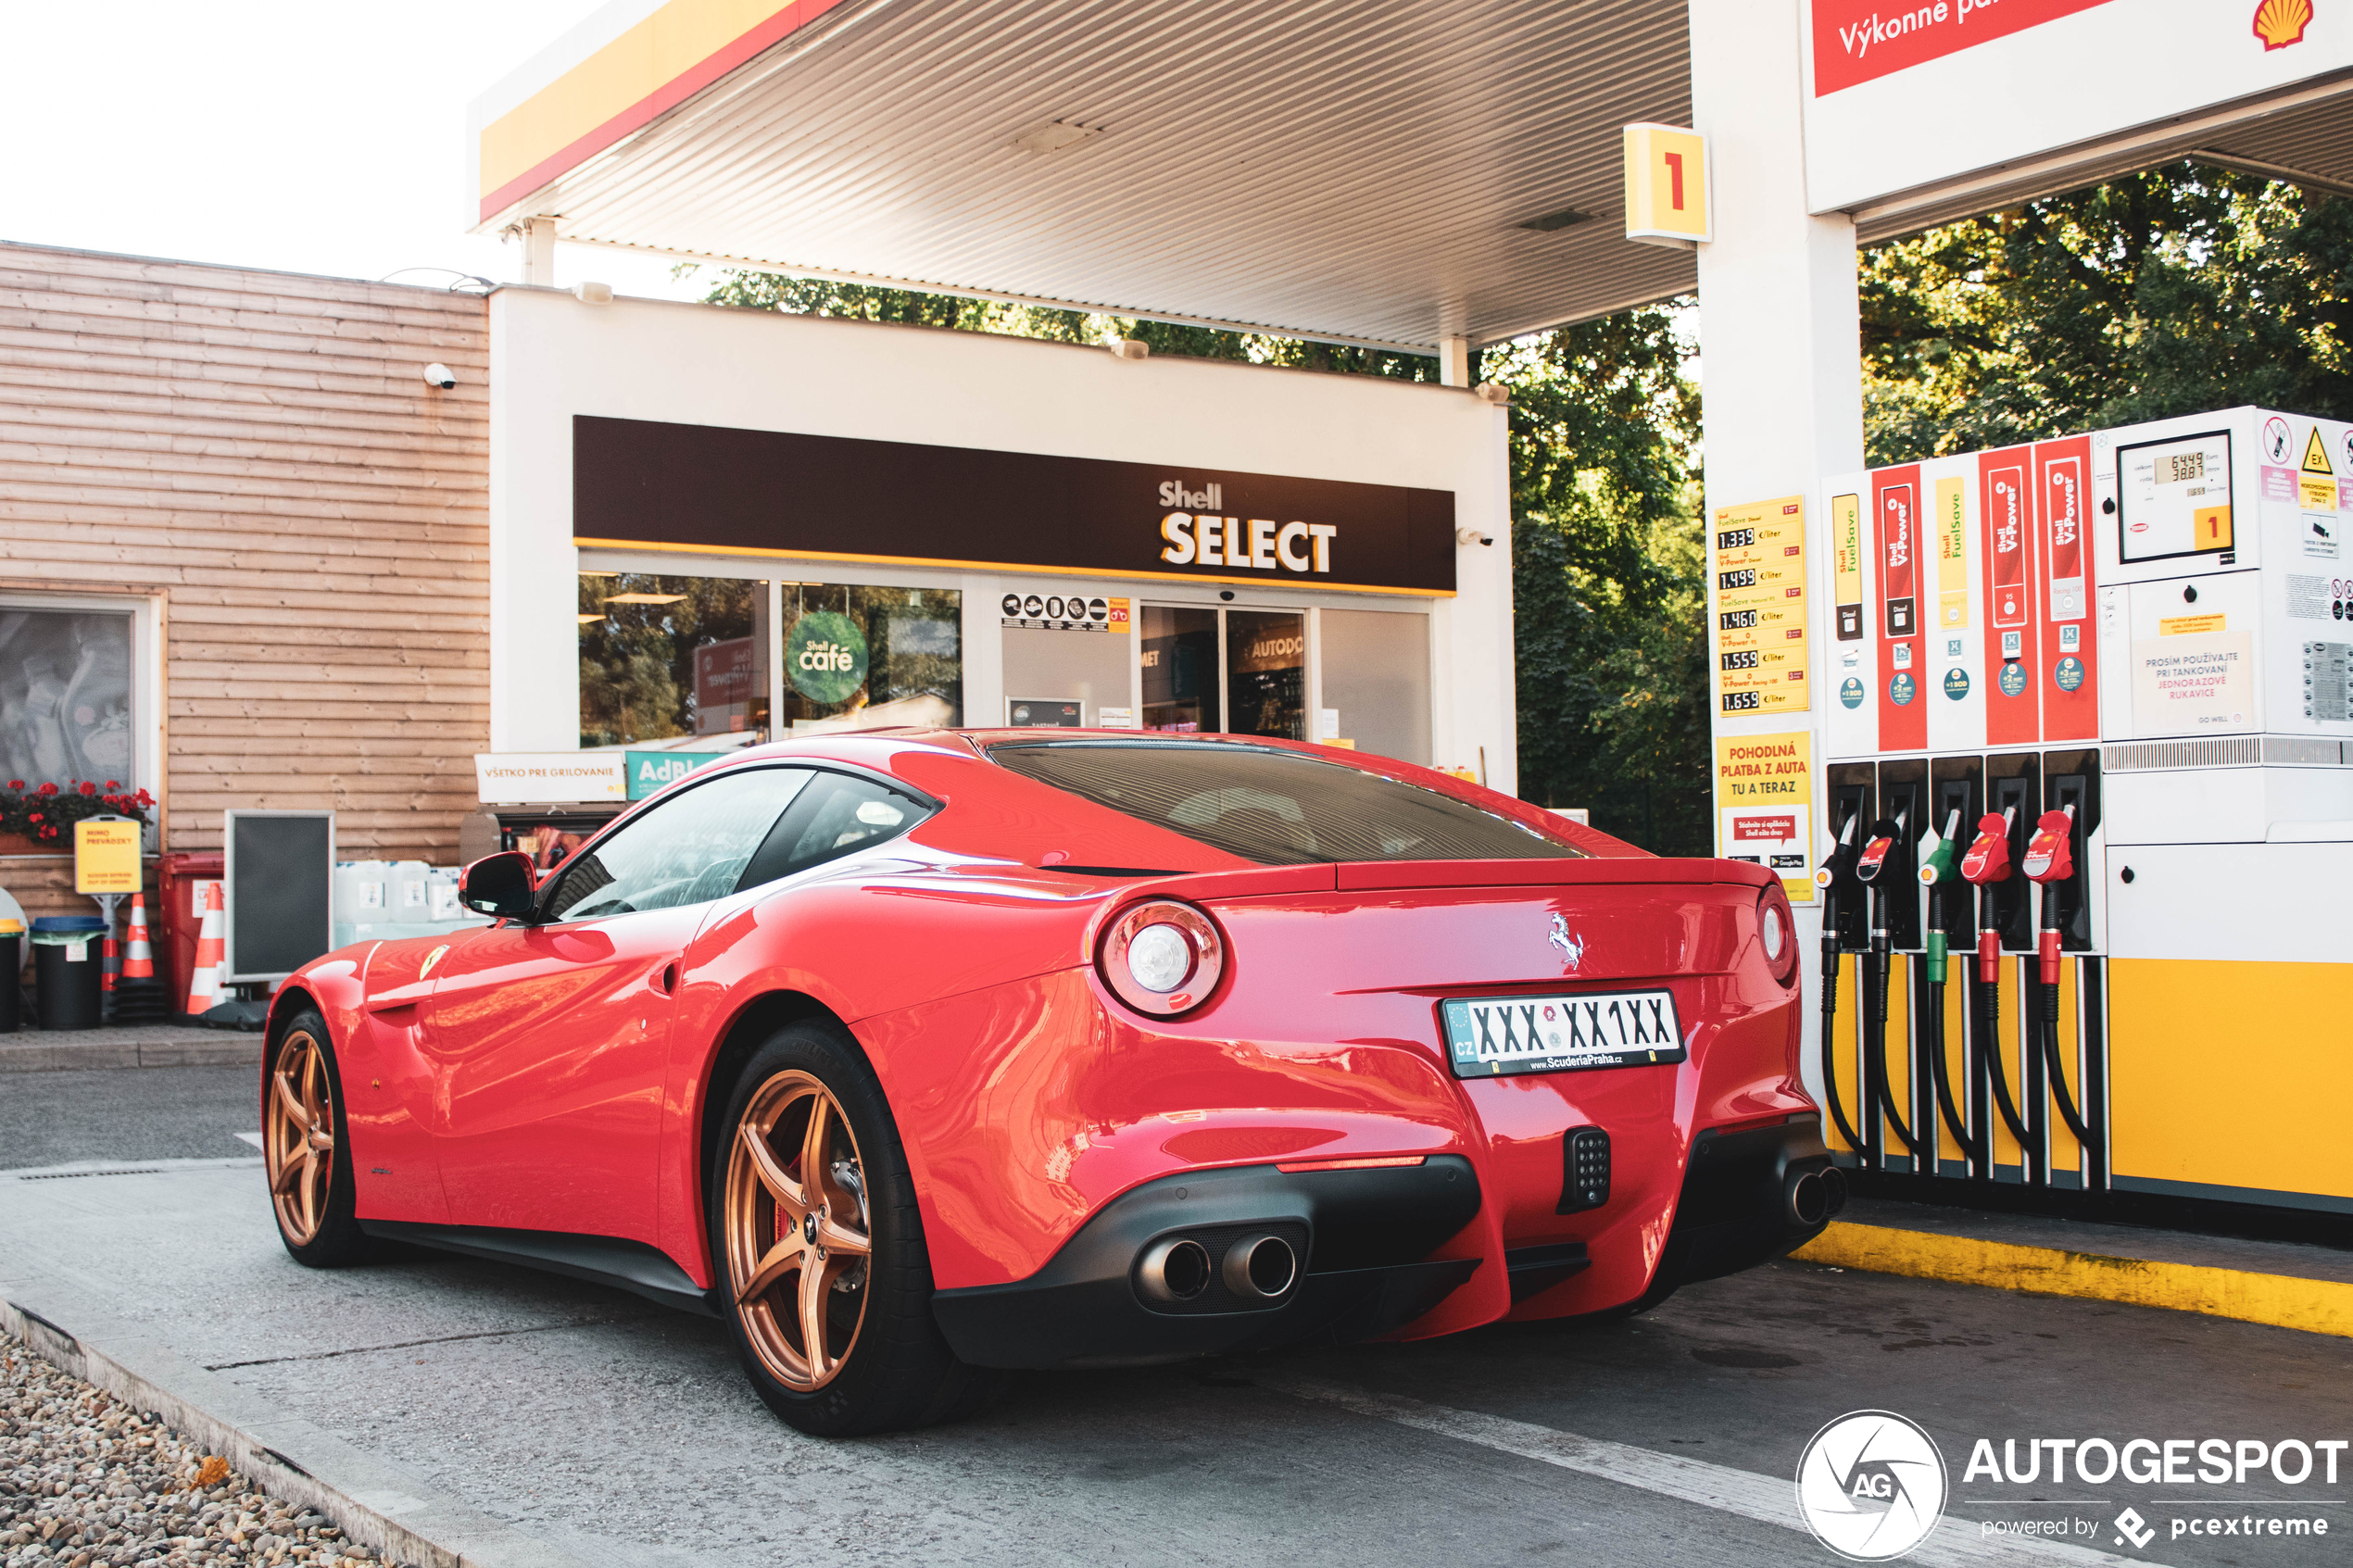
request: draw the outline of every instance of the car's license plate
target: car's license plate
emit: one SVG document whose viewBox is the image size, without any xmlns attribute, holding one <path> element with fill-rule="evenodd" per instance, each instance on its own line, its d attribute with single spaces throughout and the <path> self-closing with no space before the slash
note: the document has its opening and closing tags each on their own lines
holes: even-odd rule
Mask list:
<svg viewBox="0 0 2353 1568">
<path fill-rule="evenodd" d="M 1441 1006 L 1453 1071 L 1459 1077 L 1524 1074 L 1680 1062 L 1686 1056 L 1672 993 L 1663 988 L 1629 991 L 1448 999 Z"/>
</svg>

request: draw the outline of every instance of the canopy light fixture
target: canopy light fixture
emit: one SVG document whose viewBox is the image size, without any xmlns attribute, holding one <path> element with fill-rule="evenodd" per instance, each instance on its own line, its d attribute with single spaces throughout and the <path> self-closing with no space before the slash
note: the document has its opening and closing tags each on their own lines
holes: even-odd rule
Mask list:
<svg viewBox="0 0 2353 1568">
<path fill-rule="evenodd" d="M 1592 214 L 1573 208 L 1564 208 L 1559 210 L 1527 220 L 1516 226 L 1525 230 L 1541 232 L 1552 232 L 1591 220 Z"/>
<path fill-rule="evenodd" d="M 666 605 L 683 601 L 687 596 L 682 594 L 663 595 L 638 593 L 626 593 L 622 595 L 608 596 L 604 602 L 610 604 Z"/>
<path fill-rule="evenodd" d="M 1026 132 L 1010 144 L 1014 150 L 1032 155 L 1051 155 L 1101 133 L 1101 128 L 1091 128 L 1062 121 L 1049 121 Z"/>
<path fill-rule="evenodd" d="M 601 612 L 593 613 L 583 612 L 575 614 L 577 622 L 583 625 L 602 621 L 606 618 Z"/>
</svg>

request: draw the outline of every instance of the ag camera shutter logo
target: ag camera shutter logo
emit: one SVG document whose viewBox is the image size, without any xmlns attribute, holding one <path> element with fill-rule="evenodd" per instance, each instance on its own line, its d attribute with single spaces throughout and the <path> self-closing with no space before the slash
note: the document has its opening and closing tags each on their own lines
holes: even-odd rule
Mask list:
<svg viewBox="0 0 2353 1568">
<path fill-rule="evenodd" d="M 1884 1562 L 1905 1555 L 1927 1538 L 1940 1522 L 1948 1496 L 1948 1475 L 1939 1449 L 1922 1427 L 1902 1416 L 1881 1410 L 1852 1412 L 1828 1424 L 1807 1443 L 1796 1473 L 1798 1508 L 1811 1532 L 1832 1552 L 1855 1562 Z"/>
</svg>

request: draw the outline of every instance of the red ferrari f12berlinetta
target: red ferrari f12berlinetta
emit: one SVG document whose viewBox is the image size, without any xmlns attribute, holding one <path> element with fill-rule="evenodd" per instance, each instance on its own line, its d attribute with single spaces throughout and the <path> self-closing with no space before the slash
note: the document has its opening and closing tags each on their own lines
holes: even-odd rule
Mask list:
<svg viewBox="0 0 2353 1568">
<path fill-rule="evenodd" d="M 461 897 L 490 926 L 340 949 L 304 967 L 273 999 L 262 1080 L 268 1187 L 286 1248 L 306 1265 L 349 1264 L 388 1240 L 513 1260 L 721 1317 L 761 1397 L 801 1430 L 840 1435 L 918 1424 L 970 1410 L 1004 1369 L 1124 1365 L 1270 1347 L 1309 1336 L 1423 1338 L 1491 1323 L 1638 1310 L 1684 1284 L 1756 1265 L 1817 1235 L 1843 1195 L 1798 1071 L 1797 943 L 1779 879 L 1753 863 L 1657 858 L 1541 809 L 1435 771 L 1331 747 L 1202 735 L 1025 731 L 835 734 L 732 753 L 632 808 L 544 877 L 512 852 L 468 867 Z"/>
</svg>

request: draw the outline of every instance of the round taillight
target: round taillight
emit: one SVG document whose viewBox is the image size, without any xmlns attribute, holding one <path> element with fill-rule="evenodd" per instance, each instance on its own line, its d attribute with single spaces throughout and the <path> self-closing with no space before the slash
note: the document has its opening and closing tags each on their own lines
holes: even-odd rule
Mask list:
<svg viewBox="0 0 2353 1568">
<path fill-rule="evenodd" d="M 1142 1013 L 1171 1018 L 1201 1005 L 1213 992 L 1224 972 L 1224 942 L 1215 925 L 1203 911 L 1189 904 L 1164 899 L 1140 904 L 1120 914 L 1107 928 L 1101 949 L 1100 969 L 1104 980 L 1124 1003 Z"/>
<path fill-rule="evenodd" d="M 1787 941 L 1787 935 L 1784 920 L 1780 910 L 1777 905 L 1768 903 L 1763 909 L 1760 925 L 1762 944 L 1768 960 L 1777 964 L 1780 960 Z"/>
</svg>

